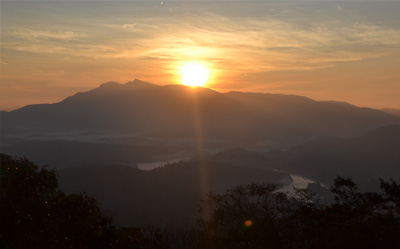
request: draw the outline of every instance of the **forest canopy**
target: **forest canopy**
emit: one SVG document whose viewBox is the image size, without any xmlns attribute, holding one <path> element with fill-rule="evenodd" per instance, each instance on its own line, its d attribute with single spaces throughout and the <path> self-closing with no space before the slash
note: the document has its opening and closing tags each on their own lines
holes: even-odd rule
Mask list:
<svg viewBox="0 0 400 249">
<path fill-rule="evenodd" d="M 113 226 L 111 218 L 104 216 L 97 200 L 92 196 L 85 194 L 73 194 L 67 195 L 58 187 L 58 177 L 55 171 L 44 167 L 40 168 L 26 158 L 16 158 L 0 153 L 1 174 L 0 179 L 0 244 L 1 248 L 172 248 L 267 248 L 337 248 L 400 248 L 398 237 L 400 230 L 400 184 L 393 180 L 380 180 L 380 192 L 359 192 L 353 179 L 337 177 L 330 189 L 335 199 L 331 202 L 322 202 L 308 189 L 296 189 L 292 193 L 282 192 L 277 184 L 256 184 L 240 185 L 221 194 L 209 193 L 205 199 L 201 201 L 201 210 L 204 215 L 199 221 L 199 226 L 193 230 L 180 231 L 162 230 L 154 228 L 119 227 Z"/>
</svg>

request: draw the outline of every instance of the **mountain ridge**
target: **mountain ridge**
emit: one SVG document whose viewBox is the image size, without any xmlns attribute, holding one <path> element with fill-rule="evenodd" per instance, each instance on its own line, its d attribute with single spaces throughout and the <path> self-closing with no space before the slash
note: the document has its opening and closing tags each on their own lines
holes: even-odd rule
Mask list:
<svg viewBox="0 0 400 249">
<path fill-rule="evenodd" d="M 49 104 L 29 105 L 2 115 L 2 129 L 8 130 L 15 129 L 22 131 L 39 132 L 66 132 L 87 130 L 112 132 L 119 131 L 141 134 L 168 136 L 175 133 L 179 137 L 196 137 L 198 133 L 197 129 L 201 126 L 203 136 L 207 139 L 227 139 L 237 143 L 243 143 L 266 140 L 298 137 L 302 139 L 323 135 L 337 135 L 344 136 L 351 135 L 356 132 L 360 134 L 369 130 L 382 126 L 400 123 L 400 118 L 375 109 L 318 101 L 302 96 L 265 93 L 255 93 L 235 92 L 221 93 L 208 88 L 192 87 L 181 85 L 169 85 L 161 86 L 136 79 L 124 84 L 111 81 L 89 91 L 75 94 L 57 103 Z"/>
</svg>

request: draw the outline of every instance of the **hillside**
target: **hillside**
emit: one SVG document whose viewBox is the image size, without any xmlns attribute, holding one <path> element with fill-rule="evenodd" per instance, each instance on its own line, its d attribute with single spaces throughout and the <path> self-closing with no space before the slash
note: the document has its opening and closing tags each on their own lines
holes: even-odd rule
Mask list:
<svg viewBox="0 0 400 249">
<path fill-rule="evenodd" d="M 318 138 L 296 147 L 289 151 L 282 160 L 278 167 L 284 170 L 310 178 L 327 184 L 331 184 L 334 177 L 338 175 L 351 177 L 362 184 L 373 185 L 371 181 L 376 181 L 378 177 L 386 179 L 391 178 L 397 179 L 400 174 L 400 155 L 399 151 L 400 145 L 400 125 L 394 125 L 376 129 L 360 136 L 345 138 L 332 137 Z"/>
<path fill-rule="evenodd" d="M 68 133 L 85 131 L 111 133 L 123 132 L 135 135 L 142 135 L 161 138 L 195 138 L 200 134 L 206 140 L 222 140 L 230 146 L 252 144 L 269 141 L 284 143 L 294 143 L 303 141 L 308 138 L 326 135 L 349 136 L 362 133 L 381 126 L 399 123 L 400 118 L 392 116 L 382 111 L 328 102 L 319 102 L 305 97 L 288 95 L 238 92 L 221 93 L 205 88 L 193 88 L 181 85 L 173 85 L 159 86 L 137 80 L 123 84 L 110 82 L 90 91 L 76 94 L 58 103 L 27 106 L 2 115 L 2 134 L 6 136 L 14 134 L 61 133 Z"/>
<path fill-rule="evenodd" d="M 195 220 L 199 217 L 198 208 L 201 200 L 206 192 L 222 193 L 227 189 L 241 184 L 271 182 L 287 185 L 292 181 L 288 174 L 259 169 L 253 169 L 226 164 L 209 162 L 190 161 L 170 164 L 158 169 L 146 171 L 115 165 L 99 165 L 95 164 L 72 168 L 59 170 L 61 188 L 67 193 L 76 193 L 85 192 L 89 194 L 94 194 L 101 204 L 106 213 L 115 216 L 115 221 L 117 225 L 144 226 L 148 225 L 178 227 L 195 225 Z"/>
<path fill-rule="evenodd" d="M 395 181 L 400 173 L 400 155 L 399 151 L 400 145 L 400 125 L 391 125 L 372 130 L 360 136 L 356 136 L 344 138 L 338 137 L 320 137 L 293 147 L 288 150 L 283 150 L 275 149 L 263 152 L 256 152 L 238 148 L 222 151 L 213 155 L 208 156 L 208 160 L 221 163 L 229 163 L 240 166 L 245 166 L 251 168 L 262 168 L 270 170 L 277 170 L 295 175 L 299 175 L 322 183 L 326 186 L 331 185 L 335 176 L 350 177 L 359 182 L 361 188 L 368 189 L 372 186 L 378 186 L 377 179 L 379 177 L 385 179 L 393 178 Z"/>
</svg>

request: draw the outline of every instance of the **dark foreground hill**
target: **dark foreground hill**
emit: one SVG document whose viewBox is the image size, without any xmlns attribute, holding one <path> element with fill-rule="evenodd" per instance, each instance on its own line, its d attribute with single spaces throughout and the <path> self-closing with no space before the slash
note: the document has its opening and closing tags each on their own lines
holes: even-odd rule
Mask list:
<svg viewBox="0 0 400 249">
<path fill-rule="evenodd" d="M 310 178 L 324 182 L 329 185 L 337 175 L 348 176 L 360 182 L 360 185 L 366 184 L 370 181 L 374 180 L 378 177 L 386 179 L 391 178 L 396 179 L 400 172 L 400 125 L 394 125 L 376 129 L 367 133 L 362 136 L 347 138 L 329 137 L 316 139 L 292 149 L 285 158 L 280 168 L 296 174 L 305 175 Z"/>
<path fill-rule="evenodd" d="M 392 178 L 396 179 L 400 172 L 400 152 L 400 126 L 388 126 L 371 131 L 363 135 L 350 138 L 339 138 L 331 137 L 316 139 L 287 151 L 273 150 L 266 152 L 254 152 L 239 148 L 224 151 L 211 155 L 204 155 L 204 161 L 200 162 L 196 160 L 170 164 L 154 170 L 146 171 L 115 165 L 102 165 L 96 164 L 59 170 L 61 188 L 68 193 L 76 193 L 85 192 L 96 195 L 98 199 L 109 214 L 114 215 L 118 224 L 127 225 L 153 224 L 179 227 L 191 225 L 198 216 L 197 208 L 204 187 L 217 193 L 221 193 L 226 189 L 242 184 L 254 183 L 277 183 L 287 185 L 292 181 L 289 174 L 300 175 L 322 183 L 326 186 L 330 186 L 338 175 L 357 179 L 362 190 L 377 190 L 378 178 L 388 179 Z M 312 183 L 309 187 L 323 196 L 328 191 Z"/>
<path fill-rule="evenodd" d="M 221 93 L 205 88 L 194 88 L 181 85 L 172 85 L 160 86 L 136 80 L 125 84 L 113 82 L 106 83 L 97 88 L 90 91 L 76 94 L 58 103 L 50 104 L 30 105 L 2 115 L 2 124 L 3 134 L 44 133 L 58 132 L 65 133 L 88 131 L 93 132 L 128 132 L 132 134 L 167 138 L 194 138 L 200 136 L 206 140 L 222 140 L 232 146 L 258 142 L 285 141 L 294 141 L 324 135 L 334 135 L 345 136 L 357 134 L 382 126 L 399 123 L 399 119 L 384 112 L 368 108 L 361 108 L 347 104 L 338 104 L 334 102 L 319 102 L 305 97 L 275 94 L 233 92 Z"/>
<path fill-rule="evenodd" d="M 84 192 L 95 195 L 102 205 L 107 214 L 115 216 L 115 222 L 119 225 L 140 226 L 153 225 L 157 226 L 184 227 L 194 225 L 196 220 L 199 216 L 198 208 L 200 203 L 200 199 L 205 198 L 204 193 L 212 190 L 215 193 L 221 193 L 228 189 L 240 184 L 259 183 L 264 183 L 268 182 L 286 185 L 291 183 L 291 177 L 287 174 L 260 169 L 245 168 L 227 164 L 195 161 L 170 164 L 152 171 L 147 171 L 115 165 L 88 165 L 80 167 L 59 170 L 61 189 L 68 193 L 79 193 Z"/>
<path fill-rule="evenodd" d="M 181 148 L 177 146 L 161 146 L 156 144 L 152 145 L 138 145 L 122 144 L 85 142 L 77 141 L 53 140 L 44 141 L 38 140 L 21 140 L 9 145 L 1 146 L 1 152 L 16 156 L 24 156 L 33 160 L 40 165 L 48 165 L 52 168 L 61 168 L 74 167 L 89 163 L 106 164 L 117 164 L 137 168 L 139 163 L 145 163 L 163 161 L 168 161 L 177 158 L 182 158 L 185 156 L 180 154 Z"/>
<path fill-rule="evenodd" d="M 285 151 L 281 150 L 272 150 L 265 152 L 257 152 L 244 150 L 239 148 L 228 150 L 209 156 L 208 160 L 221 163 L 230 163 L 250 167 L 263 168 L 288 172 L 295 175 L 299 175 L 322 183 L 329 187 L 337 175 L 349 177 L 358 181 L 361 188 L 365 189 L 371 186 L 378 186 L 377 179 L 379 177 L 385 179 L 394 178 L 395 180 L 400 173 L 400 125 L 393 125 L 379 128 L 368 132 L 363 135 L 346 138 L 334 137 L 322 137 L 314 139 Z"/>
</svg>

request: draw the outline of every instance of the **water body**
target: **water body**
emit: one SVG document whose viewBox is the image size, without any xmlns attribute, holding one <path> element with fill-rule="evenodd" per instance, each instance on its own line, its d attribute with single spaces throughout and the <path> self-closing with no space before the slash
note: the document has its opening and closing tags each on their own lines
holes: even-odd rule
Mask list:
<svg viewBox="0 0 400 249">
<path fill-rule="evenodd" d="M 291 174 L 290 176 L 292 177 L 293 181 L 290 185 L 282 187 L 280 190 L 280 191 L 285 192 L 293 192 L 293 188 L 298 188 L 303 189 L 307 188 L 308 184 L 310 183 L 314 183 L 316 182 L 312 180 L 298 175 L 295 175 Z"/>
<path fill-rule="evenodd" d="M 153 170 L 153 169 L 161 167 L 167 164 L 181 162 L 179 161 L 183 161 L 186 159 L 171 159 L 173 160 L 165 161 L 160 161 L 148 163 L 138 163 L 138 169 L 143 170 Z"/>
</svg>

